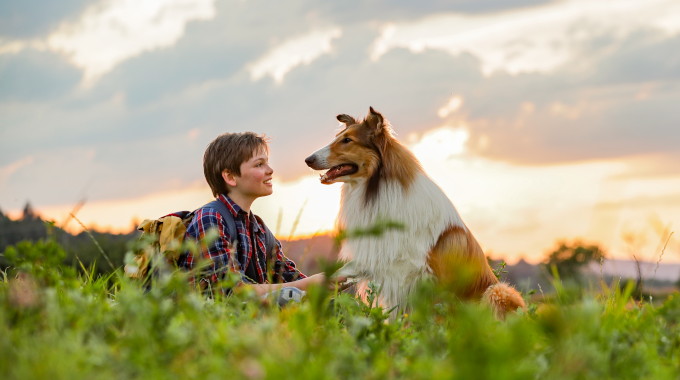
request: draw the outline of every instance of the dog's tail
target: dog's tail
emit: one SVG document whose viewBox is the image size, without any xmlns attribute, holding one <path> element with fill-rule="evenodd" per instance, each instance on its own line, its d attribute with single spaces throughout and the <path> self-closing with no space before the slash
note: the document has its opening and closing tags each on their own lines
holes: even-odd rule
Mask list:
<svg viewBox="0 0 680 380">
<path fill-rule="evenodd" d="M 520 293 L 507 283 L 499 282 L 488 287 L 485 291 L 482 298 L 484 302 L 489 304 L 497 318 L 503 320 L 508 312 L 512 312 L 518 309 L 526 309 L 526 305 Z"/>
</svg>

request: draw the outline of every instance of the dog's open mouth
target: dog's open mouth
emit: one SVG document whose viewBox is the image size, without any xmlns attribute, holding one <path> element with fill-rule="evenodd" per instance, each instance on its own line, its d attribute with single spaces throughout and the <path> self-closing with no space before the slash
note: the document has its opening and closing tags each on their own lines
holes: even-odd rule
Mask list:
<svg viewBox="0 0 680 380">
<path fill-rule="evenodd" d="M 322 184 L 329 184 L 333 183 L 335 179 L 339 177 L 353 174 L 358 171 L 358 166 L 354 164 L 343 164 L 332 167 L 326 173 L 322 174 L 320 180 Z"/>
</svg>

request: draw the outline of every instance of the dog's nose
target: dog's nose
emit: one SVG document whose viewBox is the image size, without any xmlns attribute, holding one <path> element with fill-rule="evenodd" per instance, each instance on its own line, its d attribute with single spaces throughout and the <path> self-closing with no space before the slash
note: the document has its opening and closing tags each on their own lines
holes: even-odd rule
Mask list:
<svg viewBox="0 0 680 380">
<path fill-rule="evenodd" d="M 316 158 L 313 154 L 305 159 L 305 163 L 309 166 L 311 167 L 315 162 L 316 160 Z"/>
</svg>

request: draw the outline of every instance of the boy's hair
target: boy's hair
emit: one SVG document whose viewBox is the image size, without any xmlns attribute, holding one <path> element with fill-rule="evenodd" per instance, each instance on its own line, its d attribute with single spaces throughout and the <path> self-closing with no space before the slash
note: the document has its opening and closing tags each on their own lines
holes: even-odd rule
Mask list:
<svg viewBox="0 0 680 380">
<path fill-rule="evenodd" d="M 233 174 L 240 176 L 240 165 L 244 162 L 250 159 L 257 153 L 261 151 L 269 152 L 267 138 L 263 135 L 258 135 L 252 132 L 243 132 L 241 133 L 225 133 L 220 135 L 209 144 L 204 154 L 203 165 L 205 177 L 215 197 L 228 193 L 228 187 L 222 176 L 222 172 L 226 170 Z"/>
</svg>

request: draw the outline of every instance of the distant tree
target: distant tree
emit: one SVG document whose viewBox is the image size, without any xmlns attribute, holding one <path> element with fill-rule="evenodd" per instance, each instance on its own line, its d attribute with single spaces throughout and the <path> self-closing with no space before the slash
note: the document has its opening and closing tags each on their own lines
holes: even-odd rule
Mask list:
<svg viewBox="0 0 680 380">
<path fill-rule="evenodd" d="M 589 263 L 595 261 L 599 261 L 605 257 L 605 252 L 601 247 L 595 244 L 586 244 L 577 240 L 570 243 L 563 241 L 559 241 L 556 249 L 549 254 L 546 264 L 549 270 L 553 265 L 556 266 L 561 277 L 567 279 L 572 279 L 578 281 L 582 280 L 582 269 Z"/>
<path fill-rule="evenodd" d="M 21 219 L 25 221 L 29 221 L 38 219 L 32 207 L 28 201 L 24 206 L 22 218 Z"/>
</svg>

